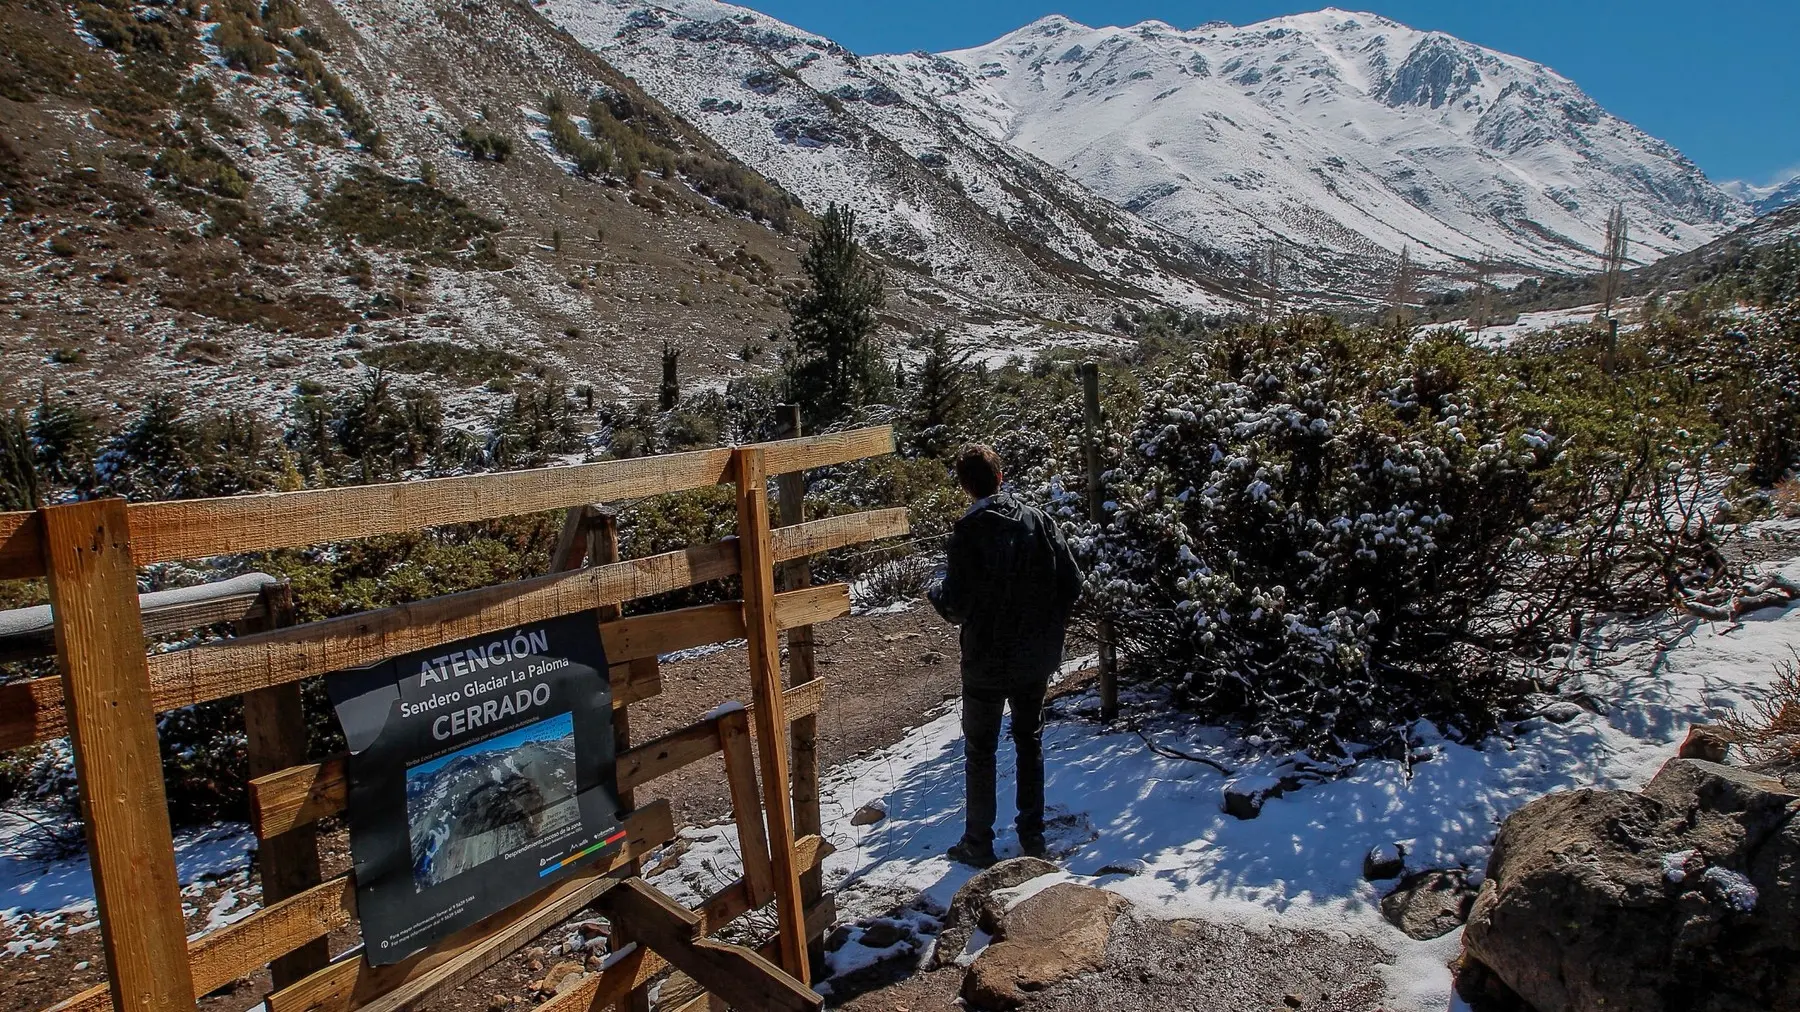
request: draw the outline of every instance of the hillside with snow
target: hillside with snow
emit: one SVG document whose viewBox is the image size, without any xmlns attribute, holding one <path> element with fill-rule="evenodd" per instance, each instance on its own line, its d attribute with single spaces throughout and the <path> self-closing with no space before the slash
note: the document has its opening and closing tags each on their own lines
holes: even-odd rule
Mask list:
<svg viewBox="0 0 1800 1012">
<path fill-rule="evenodd" d="M 1107 199 L 1170 231 L 1215 245 L 1245 263 L 1275 247 L 1292 274 L 1329 287 L 1354 287 L 1374 262 L 1392 261 L 1407 246 L 1416 262 L 1441 269 L 1484 258 L 1527 270 L 1584 272 L 1596 269 L 1607 213 L 1621 201 L 1632 224 L 1630 257 L 1639 264 L 1696 247 L 1750 219 L 1747 204 L 1715 185 L 1679 151 L 1605 111 L 1575 84 L 1549 68 L 1434 32 L 1420 32 L 1379 16 L 1329 9 L 1240 27 L 1216 22 L 1185 31 L 1154 20 L 1127 28 L 1089 28 L 1059 16 L 1048 17 L 984 46 L 950 53 L 880 57 L 867 61 L 990 135 L 1059 167 Z"/>
<path fill-rule="evenodd" d="M 1179 237 L 1105 201 L 1036 158 L 977 129 L 930 99 L 899 88 L 882 67 L 830 41 L 749 9 L 707 0 L 682 0 L 653 6 L 635 0 L 551 0 L 541 10 L 580 41 L 622 69 L 663 104 L 693 122 L 742 160 L 795 194 L 815 213 L 834 201 L 855 207 L 874 244 L 982 304 L 1065 317 L 1105 307 L 1105 300 L 1154 298 L 1199 310 L 1230 307 L 1233 267 L 1200 239 Z"/>
</svg>

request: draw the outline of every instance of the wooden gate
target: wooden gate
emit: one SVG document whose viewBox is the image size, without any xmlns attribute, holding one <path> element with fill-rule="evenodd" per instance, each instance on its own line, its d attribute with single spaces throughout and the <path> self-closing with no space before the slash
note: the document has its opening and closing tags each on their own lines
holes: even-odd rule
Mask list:
<svg viewBox="0 0 1800 1012">
<path fill-rule="evenodd" d="M 819 552 L 907 533 L 905 509 L 884 509 L 800 523 L 801 471 L 893 452 L 892 430 L 884 427 L 715 450 L 515 472 L 243 497 L 136 504 L 99 500 L 0 515 L 0 580 L 48 576 L 60 675 L 0 685 L 0 750 L 69 736 L 79 779 L 109 981 L 64 1001 L 55 1009 L 173 1011 L 267 964 L 275 967 L 268 1012 L 405 1008 L 472 978 L 550 927 L 589 906 L 603 911 L 616 929 L 605 967 L 539 1007 L 542 1012 L 648 1007 L 648 982 L 671 967 L 694 982 L 679 1007 L 818 1008 L 821 999 L 809 988 L 808 947 L 835 916 L 829 896 L 820 895 L 818 869 L 829 848 L 821 838 L 812 733 L 826 686 L 813 672 L 809 626 L 849 612 L 847 586 L 812 586 L 798 567 Z M 595 612 L 611 668 L 626 848 L 399 964 L 373 967 L 356 950 L 327 961 L 323 940 L 355 918 L 355 883 L 349 874 L 321 882 L 311 834 L 316 821 L 344 810 L 347 788 L 343 756 L 305 763 L 298 681 L 481 634 L 582 611 Z M 260 632 L 149 655 L 137 592 L 138 565 L 290 548 L 557 509 L 571 510 L 551 574 L 303 625 L 282 625 L 278 601 L 261 607 Z M 183 916 L 156 734 L 157 712 L 243 695 L 251 758 L 250 806 L 263 866 L 265 906 L 240 921 L 189 940 Z M 746 872 L 695 910 L 683 908 L 637 877 L 638 861 L 677 835 L 667 801 L 638 801 L 655 778 L 722 752 Z M 629 705 L 661 691 L 660 654 L 740 638 L 748 642 L 751 702 L 646 742 L 629 742 Z M 737 485 L 737 538 L 619 562 L 616 526 L 593 505 L 725 483 Z M 732 576 L 742 576 L 742 600 L 621 619 L 625 602 Z M 735 918 L 773 901 L 779 930 L 760 953 L 709 938 Z M 781 477 L 781 527 L 771 527 L 768 478 Z M 790 634 L 792 682 L 780 684 L 780 631 Z"/>
</svg>

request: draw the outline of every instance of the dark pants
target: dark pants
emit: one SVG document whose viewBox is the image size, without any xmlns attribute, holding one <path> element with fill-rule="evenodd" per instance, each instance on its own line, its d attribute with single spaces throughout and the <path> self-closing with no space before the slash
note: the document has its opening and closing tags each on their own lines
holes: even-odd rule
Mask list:
<svg viewBox="0 0 1800 1012">
<path fill-rule="evenodd" d="M 1017 757 L 1017 827 L 1021 842 L 1043 839 L 1045 810 L 1044 789 L 1045 778 L 1042 751 L 1043 712 L 1048 678 L 1014 686 L 1011 692 L 978 691 L 965 687 L 962 722 L 965 743 L 966 777 L 966 842 L 991 847 L 995 836 L 997 774 L 996 761 L 1004 706 L 1012 708 L 1011 733 Z"/>
</svg>

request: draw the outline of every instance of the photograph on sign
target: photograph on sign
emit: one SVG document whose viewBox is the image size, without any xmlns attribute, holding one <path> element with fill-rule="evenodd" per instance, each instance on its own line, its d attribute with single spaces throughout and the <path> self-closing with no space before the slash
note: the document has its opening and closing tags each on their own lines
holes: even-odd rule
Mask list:
<svg viewBox="0 0 1800 1012">
<path fill-rule="evenodd" d="M 574 727 L 571 713 L 565 713 L 409 768 L 406 774 L 408 821 L 416 886 L 422 889 L 445 881 L 500 854 L 517 849 L 580 820 L 580 809 L 576 800 Z"/>
<path fill-rule="evenodd" d="M 333 674 L 326 683 L 350 747 L 348 813 L 365 952 L 373 965 L 397 962 L 605 857 L 625 843 L 617 800 L 610 686 L 603 645 L 592 614 L 577 614 L 415 652 L 372 667 Z"/>
</svg>

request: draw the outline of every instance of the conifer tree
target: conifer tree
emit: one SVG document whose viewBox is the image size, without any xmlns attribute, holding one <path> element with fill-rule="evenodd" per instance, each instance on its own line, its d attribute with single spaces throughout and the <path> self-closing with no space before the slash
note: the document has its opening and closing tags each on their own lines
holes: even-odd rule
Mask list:
<svg viewBox="0 0 1800 1012">
<path fill-rule="evenodd" d="M 790 397 L 806 412 L 808 429 L 816 430 L 881 398 L 891 385 L 891 373 L 884 368 L 874 339 L 879 313 L 885 302 L 881 272 L 855 239 L 856 214 L 833 203 L 821 218 L 816 235 L 801 261 L 808 283 L 804 290 L 787 298 L 793 346 L 785 368 Z"/>
<path fill-rule="evenodd" d="M 941 457 L 948 455 L 961 439 L 961 429 L 968 416 L 965 394 L 968 378 L 968 353 L 953 351 L 945 330 L 937 329 L 931 336 L 925 357 L 915 375 L 914 390 L 905 416 L 908 441 L 916 452 L 924 456 Z"/>
<path fill-rule="evenodd" d="M 38 403 L 31 416 L 30 433 L 40 473 L 45 480 L 63 485 L 80 486 L 91 478 L 91 463 L 98 447 L 98 428 L 93 414 L 65 398 L 52 399 L 46 389 L 41 389 Z"/>
<path fill-rule="evenodd" d="M 665 412 L 674 410 L 680 399 L 680 393 L 678 375 L 678 363 L 681 352 L 665 341 L 663 345 L 661 365 L 661 378 L 658 397 L 658 410 Z"/>
<path fill-rule="evenodd" d="M 35 454 L 22 410 L 15 409 L 0 417 L 0 508 L 11 511 L 35 509 L 41 504 Z"/>
</svg>

